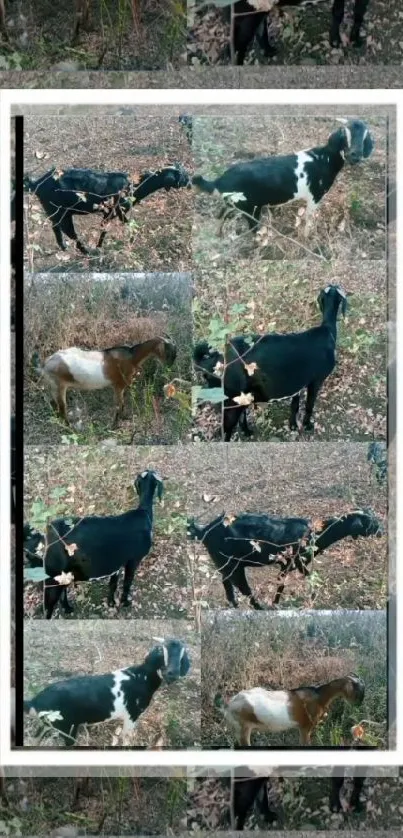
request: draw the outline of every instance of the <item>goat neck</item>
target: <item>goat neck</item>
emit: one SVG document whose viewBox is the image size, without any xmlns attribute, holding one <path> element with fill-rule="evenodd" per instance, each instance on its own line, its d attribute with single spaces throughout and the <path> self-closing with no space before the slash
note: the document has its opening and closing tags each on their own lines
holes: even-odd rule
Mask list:
<svg viewBox="0 0 403 838">
<path fill-rule="evenodd" d="M 160 671 L 155 669 L 155 665 L 146 658 L 141 666 L 129 667 L 126 671 L 134 681 L 134 683 L 138 682 L 141 684 L 146 684 L 148 688 L 150 700 L 156 690 L 161 686 L 163 679 Z"/>
<path fill-rule="evenodd" d="M 327 683 L 315 687 L 315 691 L 320 700 L 323 712 L 337 697 L 346 697 L 346 678 L 340 678 L 334 679 Z"/>
<path fill-rule="evenodd" d="M 214 532 L 216 528 L 222 524 L 223 518 L 223 514 L 220 514 L 217 518 L 205 525 L 196 524 L 193 520 L 191 526 L 195 533 L 194 539 L 196 537 L 200 541 L 205 541 L 209 535 L 209 534 Z"/>
<path fill-rule="evenodd" d="M 154 172 L 149 172 L 142 176 L 142 178 L 138 185 L 134 185 L 134 197 L 137 203 L 149 195 L 158 190 L 165 187 L 165 173 L 161 170 Z"/>
<path fill-rule="evenodd" d="M 156 489 L 156 486 L 147 484 L 142 490 L 139 500 L 137 510 L 144 510 L 147 514 L 149 518 L 151 527 L 153 523 L 153 502 Z"/>
<path fill-rule="evenodd" d="M 339 297 L 331 295 L 326 295 L 323 306 L 322 325 L 328 327 L 336 343 L 337 337 L 337 316 L 341 301 Z"/>
<path fill-rule="evenodd" d="M 321 552 L 333 544 L 342 539 L 351 535 L 356 535 L 353 526 L 357 513 L 349 513 L 337 517 L 337 516 L 324 520 L 322 530 L 316 535 L 315 542 L 316 552 Z"/>
</svg>

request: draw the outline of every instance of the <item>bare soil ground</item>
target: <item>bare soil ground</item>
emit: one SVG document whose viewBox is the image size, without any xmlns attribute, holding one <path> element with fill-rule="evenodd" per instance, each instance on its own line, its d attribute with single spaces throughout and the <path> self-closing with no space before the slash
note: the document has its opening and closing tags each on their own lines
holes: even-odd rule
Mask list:
<svg viewBox="0 0 403 838">
<path fill-rule="evenodd" d="M 126 171 L 136 183 L 142 172 L 157 169 L 177 161 L 192 172 L 192 156 L 188 142 L 178 122 L 179 108 L 171 110 L 171 116 L 163 118 L 123 107 L 118 117 L 95 111 L 58 116 L 39 115 L 25 117 L 24 170 L 33 180 L 54 166 L 61 170 L 71 167 L 88 167 L 105 171 Z M 117 219 L 110 223 L 108 234 L 99 255 L 85 256 L 79 253 L 71 241 L 65 253 L 58 248 L 51 226 L 35 196 L 29 193 L 25 195 L 25 217 L 26 269 L 32 272 L 52 270 L 57 272 L 74 271 L 157 271 L 188 270 L 191 265 L 190 237 L 193 207 L 193 191 L 185 188 L 159 191 L 149 196 L 131 214 L 131 222 L 123 225 Z M 76 229 L 88 246 L 95 247 L 99 235 L 101 218 L 95 213 L 86 217 L 75 217 Z"/>
<path fill-rule="evenodd" d="M 24 348 L 25 360 L 24 416 L 25 444 L 57 444 L 63 441 L 90 443 L 107 437 L 110 444 L 121 442 L 147 444 L 175 443 L 190 436 L 191 326 L 191 297 L 190 274 L 94 275 L 30 275 L 25 280 Z M 38 352 L 42 362 L 59 349 L 75 346 L 90 350 L 137 343 L 166 334 L 175 342 L 177 349 L 176 362 L 170 367 L 151 357 L 141 368 L 126 396 L 124 417 L 115 430 L 111 429 L 113 421 L 115 400 L 112 387 L 96 391 L 70 390 L 68 396 L 70 430 L 56 414 L 50 402 L 50 391 L 32 364 L 33 352 Z M 175 382 L 172 398 L 165 395 L 164 387 Z"/>
<path fill-rule="evenodd" d="M 155 468 L 165 481 L 162 502 L 154 504 L 154 543 L 148 556 L 142 560 L 134 577 L 131 608 L 108 608 L 106 602 L 108 580 L 79 584 L 74 591 L 69 591 L 69 598 L 75 609 L 73 617 L 77 619 L 130 619 L 134 617 L 151 619 L 184 618 L 191 612 L 194 599 L 187 574 L 186 516 L 186 487 L 182 479 L 184 464 L 183 447 L 130 448 L 122 445 L 110 449 L 99 446 L 67 446 L 28 447 L 25 453 L 25 519 L 42 531 L 47 521 L 63 515 L 118 514 L 137 506 L 138 500 L 133 488 L 133 483 L 137 474 L 147 468 Z M 26 617 L 43 617 L 41 585 L 25 582 L 24 608 Z"/>
<path fill-rule="evenodd" d="M 237 258 L 247 258 L 252 263 L 265 259 L 275 260 L 310 259 L 347 259 L 366 260 L 383 258 L 385 253 L 385 185 L 387 124 L 385 118 L 376 114 L 376 108 L 372 108 L 359 116 L 367 121 L 376 143 L 372 156 L 355 167 L 346 164 L 317 210 L 316 225 L 307 239 L 303 236 L 304 220 L 297 213 L 298 204 L 292 203 L 272 210 L 272 225 L 266 209 L 262 215 L 261 227 L 255 238 L 249 231 L 246 220 L 239 215 L 225 222 L 222 237 L 218 237 L 218 223 L 216 216 L 223 202 L 211 195 L 200 193 L 196 196 L 196 210 L 193 238 L 194 257 L 197 264 L 213 266 Z M 291 107 L 286 115 L 279 116 L 262 111 L 244 118 L 207 116 L 195 119 L 193 141 L 196 171 L 208 179 L 213 179 L 224 172 L 231 164 L 255 157 L 292 153 L 327 143 L 328 135 L 339 126 L 334 117 L 294 115 Z M 340 111 L 339 116 L 343 118 L 355 115 Z"/>
<path fill-rule="evenodd" d="M 153 636 L 174 637 L 186 643 L 191 659 L 191 668 L 187 676 L 169 687 L 162 685 L 156 693 L 149 707 L 139 719 L 138 726 L 133 736 L 133 747 L 152 748 L 157 743 L 160 748 L 187 748 L 200 747 L 200 640 L 192 624 L 165 621 L 151 622 L 145 620 L 127 623 L 123 634 L 120 622 L 110 622 L 81 620 L 70 624 L 25 622 L 24 645 L 24 698 L 31 697 L 48 685 L 69 677 L 87 674 L 100 674 L 140 663 L 155 644 Z M 116 721 L 80 729 L 77 738 L 77 745 L 101 748 L 122 745 L 118 735 L 122 725 Z M 39 720 L 25 715 L 24 745 L 34 745 Z M 51 731 L 41 741 L 40 746 L 60 747 L 61 741 L 57 734 Z"/>
<path fill-rule="evenodd" d="M 244 512 L 260 512 L 279 516 L 306 517 L 315 520 L 370 506 L 385 527 L 387 520 L 386 487 L 380 488 L 374 478 L 366 459 L 366 445 L 348 443 L 272 444 L 200 447 L 194 449 L 186 485 L 188 514 L 205 525 L 224 511 L 230 516 Z M 314 576 L 312 585 L 297 572 L 289 574 L 279 608 L 364 609 L 385 609 L 388 593 L 387 534 L 383 536 L 341 540 L 312 561 Z M 192 540 L 189 544 L 189 551 L 194 557 L 195 586 L 204 609 L 229 608 L 220 574 L 215 568 L 205 546 Z M 272 567 L 247 568 L 247 577 L 256 596 L 263 604 L 271 605 L 277 586 L 277 570 Z M 249 608 L 248 600 L 240 595 L 239 600 L 241 608 Z"/>
<path fill-rule="evenodd" d="M 220 694 L 225 702 L 241 690 L 259 686 L 272 689 L 292 689 L 305 685 L 317 684 L 355 672 L 365 683 L 365 698 L 360 707 L 337 699 L 330 707 L 327 717 L 316 726 L 312 738 L 312 745 L 325 746 L 350 746 L 354 743 L 351 727 L 365 720 L 363 743 L 384 749 L 388 747 L 387 725 L 386 610 L 369 612 L 348 612 L 289 614 L 242 614 L 231 612 L 204 615 L 202 631 L 202 747 L 231 747 L 235 741 L 234 733 L 223 720 L 222 711 L 214 706 L 215 697 Z M 252 734 L 252 746 L 264 747 L 297 746 L 299 742 L 298 732 L 294 730 L 284 733 L 260 732 Z"/>
<path fill-rule="evenodd" d="M 403 60 L 403 47 L 401 39 L 401 12 L 399 0 L 373 0 L 368 11 L 363 29 L 364 44 L 362 48 L 353 47 L 348 43 L 352 22 L 353 1 L 346 3 L 346 14 L 342 29 L 343 46 L 338 49 L 332 48 L 329 43 L 330 12 L 331 4 L 329 0 L 311 8 L 291 8 L 282 10 L 281 17 L 273 13 L 271 17 L 270 38 L 277 51 L 274 57 L 266 58 L 255 41 L 246 58 L 245 67 L 260 65 L 300 65 L 305 67 L 326 66 L 358 66 L 364 68 L 371 65 L 392 64 L 401 64 Z M 211 5 L 199 10 L 191 23 L 188 34 L 188 62 L 191 66 L 229 64 L 228 46 L 230 38 L 230 28 L 226 14 Z M 188 3 L 188 8 L 195 4 Z"/>
<path fill-rule="evenodd" d="M 83 778 L 77 778 L 66 776 L 13 778 L 6 780 L 5 784 L 9 805 L 4 807 L 0 801 L 0 813 L 2 821 L 10 831 L 4 834 L 15 836 L 43 836 L 51 834 L 55 837 L 66 833 L 57 830 L 70 828 L 72 838 L 75 834 L 98 835 L 159 835 L 165 830 L 180 830 L 186 822 L 186 783 L 184 779 L 144 778 L 126 776 L 112 777 L 106 776 Z"/>
<path fill-rule="evenodd" d="M 317 300 L 320 290 L 330 284 L 338 284 L 349 294 L 346 319 L 340 318 L 338 325 L 337 365 L 319 392 L 314 411 L 315 428 L 314 437 L 320 439 L 367 440 L 386 437 L 387 293 L 386 263 L 380 261 L 336 261 L 329 264 L 321 262 L 289 262 L 262 264 L 253 269 L 245 261 L 224 270 L 201 271 L 196 275 L 194 304 L 195 340 L 206 340 L 221 352 L 223 347 L 217 339 L 221 326 L 231 335 L 254 333 L 302 331 L 322 322 Z M 288 426 L 290 399 L 280 402 L 257 406 L 249 410 L 249 425 L 254 428 L 254 438 L 261 440 L 292 440 L 302 435 L 305 440 L 312 437 L 311 433 L 290 431 Z M 198 437 L 207 440 L 222 437 L 221 404 L 201 403 L 196 411 L 194 430 Z M 237 430 L 238 439 L 244 436 Z M 200 371 L 197 377 L 203 383 Z"/>
<path fill-rule="evenodd" d="M 167 0 L 162 4 L 155 0 L 138 0 L 133 4 L 133 0 L 91 0 L 91 22 L 86 30 L 82 30 L 78 41 L 73 44 L 74 16 L 74 3 L 64 3 L 59 0 L 6 0 L 6 13 L 10 42 L 0 41 L 0 67 L 4 70 L 38 70 L 43 72 L 49 70 L 112 70 L 119 71 L 173 69 L 180 67 L 185 62 L 186 40 L 185 0 Z M 138 10 L 138 17 L 133 21 L 132 4 Z"/>
<path fill-rule="evenodd" d="M 307 836 L 311 835 L 312 831 L 323 830 L 322 838 L 331 838 L 341 831 L 348 831 L 350 838 L 364 830 L 369 838 L 385 834 L 374 830 L 384 830 L 387 822 L 389 830 L 401 830 L 403 825 L 401 801 L 403 776 L 373 776 L 369 768 L 362 795 L 362 812 L 343 811 L 339 813 L 331 813 L 328 806 L 330 783 L 329 777 L 309 777 L 309 769 L 303 769 L 308 775 L 296 778 L 284 777 L 281 781 L 276 776 L 269 778 L 270 801 L 278 811 L 278 822 L 273 824 L 268 833 L 273 838 L 281 838 L 285 832 L 275 832 L 276 828 L 292 830 L 294 835 L 302 838 L 302 834 L 293 830 L 307 830 Z M 199 831 L 229 830 L 230 786 L 229 781 L 221 778 L 209 778 L 205 777 L 188 783 L 188 825 L 195 837 Z M 245 826 L 245 836 L 255 835 L 257 830 L 268 830 L 267 825 L 262 823 L 256 812 L 251 812 Z M 347 780 L 344 787 L 348 794 L 351 782 Z"/>
</svg>

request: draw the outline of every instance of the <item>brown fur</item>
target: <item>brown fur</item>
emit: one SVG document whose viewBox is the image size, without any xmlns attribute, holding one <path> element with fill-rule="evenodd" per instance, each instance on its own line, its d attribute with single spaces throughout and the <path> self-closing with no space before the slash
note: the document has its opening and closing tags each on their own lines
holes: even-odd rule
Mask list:
<svg viewBox="0 0 403 838">
<path fill-rule="evenodd" d="M 358 676 L 349 675 L 344 677 L 338 678 L 317 687 L 303 687 L 288 691 L 290 706 L 290 716 L 298 725 L 300 736 L 300 743 L 305 746 L 310 744 L 313 730 L 336 698 L 341 697 L 347 701 L 360 703 L 364 696 L 364 687 L 362 682 L 357 683 L 354 679 Z M 230 719 L 236 722 L 238 729 L 239 743 L 250 748 L 251 742 L 251 733 L 255 728 L 265 729 L 265 725 L 260 722 L 253 710 L 246 702 L 247 700 L 243 698 L 244 703 L 238 709 L 234 707 L 235 713 Z"/>
<path fill-rule="evenodd" d="M 176 356 L 176 346 L 172 341 L 160 337 L 156 337 L 132 346 L 119 346 L 103 350 L 103 372 L 107 381 L 114 390 L 116 403 L 116 408 L 113 425 L 114 428 L 123 414 L 125 392 L 130 386 L 139 369 L 146 359 L 150 357 L 156 357 L 163 363 L 172 364 Z M 53 401 L 60 415 L 68 425 L 66 394 L 68 389 L 79 386 L 68 365 L 57 352 L 44 363 L 44 372 L 51 389 Z"/>
</svg>

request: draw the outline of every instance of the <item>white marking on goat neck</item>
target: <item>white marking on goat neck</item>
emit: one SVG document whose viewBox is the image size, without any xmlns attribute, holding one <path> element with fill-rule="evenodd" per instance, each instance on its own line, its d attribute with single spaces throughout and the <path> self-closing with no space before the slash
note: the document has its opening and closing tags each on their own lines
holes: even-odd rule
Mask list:
<svg viewBox="0 0 403 838">
<path fill-rule="evenodd" d="M 100 389 L 109 385 L 111 381 L 105 376 L 104 369 L 104 356 L 101 351 L 93 350 L 84 350 L 74 347 L 68 349 L 59 351 L 56 355 L 66 364 L 75 380 L 74 386 L 88 390 L 93 389 Z"/>
<path fill-rule="evenodd" d="M 303 151 L 297 153 L 297 164 L 295 172 L 297 179 L 297 190 L 291 200 L 305 200 L 307 207 L 307 215 L 311 213 L 315 208 L 316 204 L 308 184 L 307 174 L 305 167 L 307 163 L 312 162 L 312 155 Z"/>
<path fill-rule="evenodd" d="M 289 693 L 281 690 L 271 691 L 258 687 L 241 692 L 236 698 L 242 697 L 244 705 L 247 705 L 254 713 L 260 725 L 267 726 L 270 730 L 278 732 L 292 728 L 298 727 L 298 723 L 292 718 Z"/>
<path fill-rule="evenodd" d="M 350 150 L 351 146 L 351 131 L 345 124 L 344 129 L 345 133 L 347 142 L 347 145 Z"/>
<path fill-rule="evenodd" d="M 163 643 L 162 647 L 163 651 L 164 663 L 165 669 L 168 665 L 168 650 L 167 648 Z"/>
<path fill-rule="evenodd" d="M 114 699 L 113 708 L 111 713 L 108 719 L 120 719 L 123 723 L 122 736 L 124 737 L 137 726 L 133 720 L 132 720 L 126 707 L 124 694 L 122 690 L 122 684 L 126 681 L 130 681 L 130 676 L 126 674 L 124 670 L 118 670 L 113 673 L 114 679 L 114 685 L 111 690 Z"/>
</svg>

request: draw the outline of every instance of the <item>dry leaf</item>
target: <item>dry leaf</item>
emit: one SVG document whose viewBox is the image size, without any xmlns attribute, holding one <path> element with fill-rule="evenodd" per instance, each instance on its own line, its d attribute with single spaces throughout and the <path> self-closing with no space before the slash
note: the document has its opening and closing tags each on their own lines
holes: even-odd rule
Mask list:
<svg viewBox="0 0 403 838">
<path fill-rule="evenodd" d="M 251 362 L 253 363 L 247 364 L 245 362 L 245 368 L 249 376 L 255 375 L 254 374 L 257 369 L 258 369 L 258 365 L 254 362 Z"/>
<path fill-rule="evenodd" d="M 60 585 L 64 585 L 66 586 L 70 585 L 73 581 L 74 579 L 74 575 L 70 572 L 67 573 L 63 572 L 59 575 L 54 577 L 55 581 L 57 581 Z"/>
<path fill-rule="evenodd" d="M 247 406 L 253 402 L 254 398 L 253 394 L 249 393 L 245 393 L 241 392 L 240 396 L 233 397 L 233 401 L 237 403 L 238 405 L 243 406 Z"/>
<path fill-rule="evenodd" d="M 258 541 L 252 540 L 251 539 L 250 543 L 254 550 L 260 553 L 262 548 L 261 547 L 261 546 Z"/>
<path fill-rule="evenodd" d="M 356 739 L 361 739 L 364 737 L 365 733 L 365 729 L 363 725 L 357 724 L 359 725 L 356 725 L 351 728 L 351 732 L 355 740 Z"/>
<path fill-rule="evenodd" d="M 74 555 L 75 552 L 79 549 L 77 544 L 73 543 L 71 544 L 67 544 L 67 542 L 64 546 L 66 551 L 70 557 Z"/>
<path fill-rule="evenodd" d="M 226 527 L 230 526 L 235 520 L 235 516 L 231 515 L 227 516 L 223 519 L 223 525 Z"/>
</svg>

